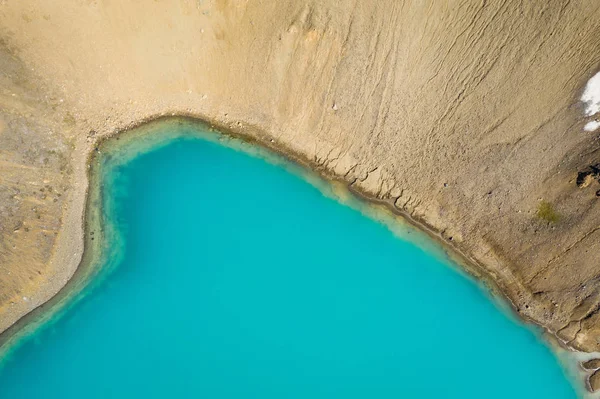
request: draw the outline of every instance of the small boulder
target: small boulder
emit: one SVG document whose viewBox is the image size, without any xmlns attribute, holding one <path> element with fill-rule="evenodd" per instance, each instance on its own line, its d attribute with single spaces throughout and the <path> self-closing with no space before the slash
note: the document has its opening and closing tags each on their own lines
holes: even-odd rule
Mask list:
<svg viewBox="0 0 600 399">
<path fill-rule="evenodd" d="M 596 358 L 597 359 L 592 359 L 584 362 L 582 363 L 582 367 L 589 370 L 593 370 L 600 369 L 600 359 Z"/>
<path fill-rule="evenodd" d="M 591 185 L 593 181 L 597 178 L 597 174 L 592 171 L 582 171 L 584 172 L 579 172 L 577 178 L 576 182 L 578 187 L 581 188 L 585 188 Z"/>
<path fill-rule="evenodd" d="M 597 392 L 600 388 L 600 370 L 597 370 L 590 376 L 589 381 L 589 387 L 592 392 Z"/>
</svg>

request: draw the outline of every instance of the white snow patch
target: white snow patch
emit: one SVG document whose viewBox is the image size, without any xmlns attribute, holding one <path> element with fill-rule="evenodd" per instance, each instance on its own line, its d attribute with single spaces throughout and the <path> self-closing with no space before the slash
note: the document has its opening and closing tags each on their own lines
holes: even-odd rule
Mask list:
<svg viewBox="0 0 600 399">
<path fill-rule="evenodd" d="M 600 121 L 595 120 L 589 122 L 584 126 L 584 130 L 588 132 L 592 132 L 596 130 L 600 127 Z"/>
<path fill-rule="evenodd" d="M 598 72 L 589 80 L 581 97 L 581 101 L 585 103 L 586 107 L 585 112 L 586 116 L 590 116 L 594 115 L 600 111 L 600 72 Z"/>
</svg>

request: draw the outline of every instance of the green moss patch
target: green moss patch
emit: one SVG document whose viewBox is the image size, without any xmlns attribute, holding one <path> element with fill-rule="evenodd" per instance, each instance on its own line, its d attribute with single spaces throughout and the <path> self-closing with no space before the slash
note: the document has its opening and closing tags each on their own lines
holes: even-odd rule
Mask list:
<svg viewBox="0 0 600 399">
<path fill-rule="evenodd" d="M 560 216 L 555 210 L 552 204 L 542 199 L 538 206 L 537 213 L 537 217 L 541 219 L 550 223 L 555 223 L 560 220 Z"/>
</svg>

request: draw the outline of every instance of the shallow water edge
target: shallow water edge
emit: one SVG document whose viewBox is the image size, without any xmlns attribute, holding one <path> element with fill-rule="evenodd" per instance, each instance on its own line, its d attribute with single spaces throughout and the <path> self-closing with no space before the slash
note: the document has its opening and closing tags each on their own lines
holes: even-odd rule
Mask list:
<svg viewBox="0 0 600 399">
<path fill-rule="evenodd" d="M 267 139 L 262 140 L 190 117 L 161 117 L 102 139 L 88 158 L 88 192 L 86 198 L 84 222 L 85 248 L 81 262 L 74 275 L 55 297 L 24 317 L 0 335 L 0 359 L 10 356 L 24 339 L 39 328 L 48 328 L 63 314 L 97 286 L 110 271 L 111 267 L 118 263 L 118 259 L 111 257 L 108 242 L 119 242 L 118 232 L 112 225 L 107 225 L 104 216 L 107 212 L 102 201 L 102 170 L 105 154 L 124 162 L 147 150 L 159 148 L 181 134 L 165 134 L 165 127 L 175 125 L 186 128 L 185 136 L 202 138 L 255 156 L 282 167 L 293 174 L 299 175 L 326 195 L 345 205 L 358 210 L 365 215 L 384 224 L 396 235 L 415 244 L 433 254 L 448 266 L 471 275 L 490 293 L 489 298 L 511 318 L 524 321 L 548 342 L 582 397 L 599 397 L 589 395 L 583 384 L 585 374 L 578 363 L 595 355 L 583 354 L 564 348 L 554 336 L 531 325 L 529 320 L 524 320 L 483 268 L 454 246 L 450 246 L 441 236 L 428 226 L 399 211 L 388 202 L 374 199 L 357 190 L 350 184 L 336 179 L 320 167 Z M 108 270 L 101 270 L 99 265 L 107 264 Z"/>
</svg>

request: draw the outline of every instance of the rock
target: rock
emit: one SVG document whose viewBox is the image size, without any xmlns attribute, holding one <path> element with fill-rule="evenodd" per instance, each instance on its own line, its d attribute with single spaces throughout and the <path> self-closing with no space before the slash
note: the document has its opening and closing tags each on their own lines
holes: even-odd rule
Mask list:
<svg viewBox="0 0 600 399">
<path fill-rule="evenodd" d="M 584 362 L 582 363 L 582 367 L 589 370 L 595 370 L 600 368 L 600 359 L 596 358 L 597 359 L 592 359 Z"/>
<path fill-rule="evenodd" d="M 597 179 L 597 173 L 593 172 L 595 171 L 587 170 L 589 171 L 579 172 L 578 175 L 576 182 L 579 188 L 583 188 L 587 187 L 592 184 L 592 183 L 596 177 Z"/>
<path fill-rule="evenodd" d="M 576 337 L 581 328 L 581 326 L 579 321 L 572 321 L 566 326 L 557 332 L 558 337 L 565 341 L 569 342 L 574 340 Z"/>
<path fill-rule="evenodd" d="M 597 370 L 590 376 L 589 381 L 589 387 L 592 392 L 595 392 L 600 389 L 600 370 Z"/>
</svg>

